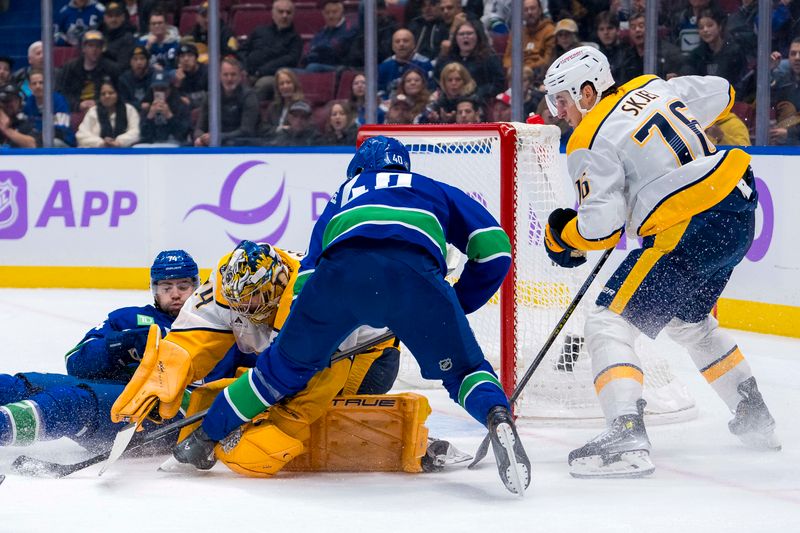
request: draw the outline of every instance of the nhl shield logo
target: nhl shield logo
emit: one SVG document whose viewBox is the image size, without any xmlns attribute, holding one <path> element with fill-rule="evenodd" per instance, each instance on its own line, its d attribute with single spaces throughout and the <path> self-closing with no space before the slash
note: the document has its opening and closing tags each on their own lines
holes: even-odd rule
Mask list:
<svg viewBox="0 0 800 533">
<path fill-rule="evenodd" d="M 23 237 L 27 231 L 27 215 L 26 211 L 27 199 L 27 186 L 24 176 L 18 172 L 12 171 L 0 171 L 0 239 L 17 239 Z"/>
<path fill-rule="evenodd" d="M 451 358 L 446 358 L 444 359 L 439 361 L 439 366 L 440 370 L 444 371 L 448 371 L 452 369 L 452 362 Z"/>
</svg>

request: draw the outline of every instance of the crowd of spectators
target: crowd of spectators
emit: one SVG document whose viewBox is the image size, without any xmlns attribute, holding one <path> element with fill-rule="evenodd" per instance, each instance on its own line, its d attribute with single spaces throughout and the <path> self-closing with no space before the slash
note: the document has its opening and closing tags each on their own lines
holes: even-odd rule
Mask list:
<svg viewBox="0 0 800 533">
<path fill-rule="evenodd" d="M 208 4 L 193 0 L 72 0 L 55 15 L 55 44 L 72 49 L 74 57 L 58 66 L 54 94 L 56 145 L 65 147 L 206 146 L 210 143 L 207 97 L 208 75 Z M 257 0 L 249 1 L 221 1 L 221 141 L 223 145 L 262 145 L 353 144 L 358 126 L 365 123 L 367 81 L 363 74 L 364 52 L 363 3 L 356 0 Z M 378 58 L 378 122 L 397 124 L 426 123 L 466 123 L 510 119 L 512 95 L 509 89 L 511 58 L 511 0 L 377 0 Z M 657 74 L 665 78 L 689 74 L 711 74 L 727 78 L 738 92 L 735 114 L 708 131 L 715 142 L 749 144 L 753 131 L 757 5 L 756 0 L 661 0 L 658 24 Z M 618 85 L 642 74 L 645 36 L 644 0 L 523 0 L 522 50 L 524 114 L 538 113 L 561 128 L 566 140 L 570 128 L 549 115 L 540 90 L 544 72 L 557 56 L 582 44 L 597 47 L 608 57 Z M 800 144 L 800 20 L 800 5 L 790 0 L 772 0 L 772 144 Z M 15 71 L 11 59 L 0 56 L 0 145 L 26 147 L 40 145 L 43 101 L 42 44 L 34 41 L 28 48 L 28 65 Z M 243 32 L 238 9 L 266 18 Z"/>
</svg>

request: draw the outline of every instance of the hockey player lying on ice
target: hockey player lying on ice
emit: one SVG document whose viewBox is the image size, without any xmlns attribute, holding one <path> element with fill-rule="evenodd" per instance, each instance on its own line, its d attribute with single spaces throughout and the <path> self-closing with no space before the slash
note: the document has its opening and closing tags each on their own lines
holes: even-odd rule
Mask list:
<svg viewBox="0 0 800 533">
<path fill-rule="evenodd" d="M 154 299 L 153 305 L 120 308 L 110 313 L 105 321 L 88 332 L 78 345 L 66 355 L 67 375 L 30 372 L 0 376 L 0 445 L 27 445 L 39 440 L 49 440 L 68 437 L 90 450 L 105 451 L 122 425 L 112 423 L 109 417 L 110 408 L 130 378 L 144 353 L 149 328 L 152 324 L 166 334 L 186 300 L 199 285 L 199 274 L 197 265 L 191 256 L 183 250 L 170 250 L 159 253 L 150 269 L 150 284 Z"/>
<path fill-rule="evenodd" d="M 633 343 L 641 332 L 654 339 L 662 330 L 688 351 L 699 370 L 735 416 L 728 424 L 730 431 L 748 445 L 764 449 L 781 449 L 774 432 L 775 423 L 763 400 L 749 366 L 733 338 L 709 314 L 738 263 L 742 260 L 753 239 L 757 198 L 749 155 L 738 149 L 716 150 L 703 130 L 730 112 L 735 94 L 727 80 L 712 76 L 684 76 L 665 81 L 655 76 L 640 76 L 616 88 L 606 56 L 591 47 L 579 47 L 559 57 L 548 70 L 544 81 L 549 110 L 575 128 L 567 147 L 568 170 L 578 192 L 579 209 L 554 209 L 546 229 L 546 251 L 554 262 L 569 269 L 587 260 L 573 251 L 614 248 L 624 230 L 643 239 L 643 247 L 630 252 L 608 281 L 585 323 L 586 342 L 592 359 L 595 386 L 609 429 L 568 455 L 572 475 L 579 477 L 647 475 L 655 468 L 649 456 L 650 444 L 643 421 L 642 370 Z"/>
<path fill-rule="evenodd" d="M 510 265 L 510 240 L 485 208 L 461 191 L 410 171 L 412 165 L 406 148 L 393 138 L 377 137 L 363 142 L 347 169 L 347 180 L 334 195 L 314 227 L 308 255 L 304 258 L 292 290 L 298 296 L 276 341 L 259 354 L 255 367 L 226 388 L 215 399 L 201 427 L 174 448 L 175 459 L 206 469 L 214 465 L 214 456 L 226 457 L 231 432 L 238 449 L 258 427 L 248 421 L 280 411 L 280 402 L 306 388 L 327 365 L 336 347 L 363 323 L 377 328 L 390 327 L 414 354 L 425 378 L 442 380 L 451 397 L 489 429 L 501 479 L 510 491 L 521 495 L 530 482 L 530 465 L 514 426 L 507 399 L 490 364 L 485 359 L 464 315 L 481 307 L 497 291 Z M 159 357 L 159 365 L 141 366 L 111 411 L 115 420 L 140 420 L 155 397 L 174 408 L 161 416 L 171 417 L 181 388 L 204 373 L 210 363 L 179 349 Z M 456 286 L 446 283 L 445 247 L 449 241 L 470 259 Z M 298 443 L 290 449 L 292 436 L 282 432 L 286 449 L 274 451 L 291 454 L 303 449 Z M 160 364 L 170 370 L 159 373 Z"/>
</svg>

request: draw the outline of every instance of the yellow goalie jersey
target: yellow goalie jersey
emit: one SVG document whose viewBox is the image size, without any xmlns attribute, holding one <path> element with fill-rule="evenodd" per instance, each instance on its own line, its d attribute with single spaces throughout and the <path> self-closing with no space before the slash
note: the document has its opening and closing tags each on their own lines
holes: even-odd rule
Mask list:
<svg viewBox="0 0 800 533">
<path fill-rule="evenodd" d="M 726 80 L 715 76 L 683 76 L 666 81 L 654 76 L 641 76 L 621 86 L 616 93 L 603 98 L 584 118 L 574 131 L 567 145 L 568 170 L 576 188 L 579 205 L 578 216 L 565 227 L 561 238 L 576 250 L 606 249 L 614 246 L 625 227 L 629 235 L 648 236 L 656 234 L 717 204 L 740 182 L 749 164 L 750 156 L 739 149 L 717 150 L 703 131 L 729 112 L 734 100 L 734 90 Z"/>
<path fill-rule="evenodd" d="M 299 266 L 299 256 L 273 247 L 289 271 L 289 282 L 281 297 L 273 325 L 254 323 L 232 309 L 222 294 L 220 268 L 228 263 L 231 254 L 226 254 L 220 261 L 205 283 L 201 285 L 184 305 L 172 328 L 165 339 L 174 343 L 185 349 L 190 355 L 195 367 L 210 369 L 223 358 L 234 342 L 243 353 L 262 353 L 275 337 L 287 318 L 292 302 L 293 288 Z M 364 326 L 352 333 L 340 346 L 340 350 L 346 350 L 377 336 L 386 331 Z M 201 379 L 196 385 L 203 384 Z"/>
</svg>

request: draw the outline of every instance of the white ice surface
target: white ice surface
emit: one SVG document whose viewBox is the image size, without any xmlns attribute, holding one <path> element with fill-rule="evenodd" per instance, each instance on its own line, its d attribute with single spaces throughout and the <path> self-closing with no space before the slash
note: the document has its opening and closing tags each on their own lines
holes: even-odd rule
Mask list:
<svg viewBox="0 0 800 533">
<path fill-rule="evenodd" d="M 653 426 L 649 430 L 657 472 L 649 478 L 637 480 L 577 480 L 568 476 L 566 454 L 596 433 L 598 428 L 567 429 L 523 426 L 519 429 L 534 466 L 534 480 L 524 500 L 514 497 L 501 486 L 491 455 L 474 472 L 460 466 L 439 474 L 282 474 L 267 480 L 242 478 L 218 464 L 211 472 L 191 475 L 156 472 L 162 458 L 122 459 L 100 479 L 97 465 L 63 479 L 32 479 L 10 473 L 10 464 L 21 452 L 63 462 L 76 462 L 90 455 L 67 439 L 23 448 L 0 448 L 0 472 L 8 475 L 0 490 L 0 532 L 150 532 L 261 531 L 269 533 L 307 532 L 554 532 L 792 532 L 800 530 L 800 385 L 800 341 L 734 331 L 777 421 L 784 450 L 778 454 L 749 451 L 727 432 L 728 411 L 692 366 L 687 354 L 676 352 L 670 363 L 695 397 L 700 411 L 698 419 L 678 426 Z M 63 354 L 112 309 L 124 305 L 140 305 L 150 300 L 146 291 L 4 290 L 0 290 L 0 372 L 36 371 L 63 372 Z M 434 411 L 428 422 L 432 434 L 452 441 L 459 448 L 472 454 L 485 432 L 440 391 L 428 392 Z"/>
</svg>

